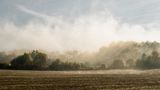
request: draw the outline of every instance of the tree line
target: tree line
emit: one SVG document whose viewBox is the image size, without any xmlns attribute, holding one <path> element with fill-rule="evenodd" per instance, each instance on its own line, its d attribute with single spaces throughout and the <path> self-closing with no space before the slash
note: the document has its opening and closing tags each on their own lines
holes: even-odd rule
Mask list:
<svg viewBox="0 0 160 90">
<path fill-rule="evenodd" d="M 25 53 L 22 55 L 18 56 L 12 60 L 11 60 L 10 64 L 5 64 L 0 63 L 0 68 L 3 69 L 8 69 L 23 70 L 79 70 L 84 68 L 85 66 L 84 64 L 73 62 L 62 62 L 60 59 L 52 60 L 47 57 L 47 54 L 40 52 L 36 50 L 37 51 L 34 51 L 30 53 Z"/>
<path fill-rule="evenodd" d="M 150 54 L 152 55 L 145 55 L 147 54 L 143 53 L 140 59 L 138 61 L 137 59 L 136 66 L 137 68 L 144 69 L 156 69 L 160 68 L 160 57 L 158 52 L 156 51 L 154 51 Z"/>
<path fill-rule="evenodd" d="M 125 61 L 121 60 L 118 59 L 113 61 L 107 68 L 105 63 L 98 65 L 89 66 L 91 65 L 83 63 L 79 63 L 73 62 L 63 61 L 59 59 L 49 59 L 47 55 L 47 54 L 40 52 L 36 50 L 35 52 L 35 50 L 30 53 L 25 53 L 22 55 L 20 55 L 12 59 L 9 64 L 1 63 L 0 64 L 0 69 L 6 69 L 23 70 L 58 70 L 56 71 L 63 70 L 91 70 L 108 69 L 156 69 L 160 68 L 160 57 L 158 52 L 156 51 L 151 51 L 153 52 L 149 55 L 146 55 L 144 52 L 138 60 L 136 60 L 130 59 Z"/>
<path fill-rule="evenodd" d="M 125 61 L 121 60 L 117 59 L 119 60 L 114 60 L 110 66 L 107 68 L 112 69 L 160 69 L 160 57 L 158 52 L 156 51 L 151 51 L 153 52 L 149 55 L 146 55 L 144 52 L 139 59 L 135 61 L 132 59 L 127 60 Z"/>
</svg>

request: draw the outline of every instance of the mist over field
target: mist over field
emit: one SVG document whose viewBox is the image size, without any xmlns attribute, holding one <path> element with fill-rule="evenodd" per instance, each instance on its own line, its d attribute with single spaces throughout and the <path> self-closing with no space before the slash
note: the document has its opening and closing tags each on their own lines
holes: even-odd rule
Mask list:
<svg viewBox="0 0 160 90">
<path fill-rule="evenodd" d="M 0 90 L 160 90 L 160 12 L 160 0 L 0 0 Z"/>
<path fill-rule="evenodd" d="M 122 1 L 108 0 L 107 1 L 103 0 L 79 0 L 69 1 L 45 0 L 38 0 L 38 2 L 31 0 L 27 1 L 29 2 L 18 0 L 13 1 L 5 0 L 1 0 L 0 8 L 0 52 L 0 62 L 17 65 L 17 59 L 24 59 L 23 65 L 34 66 L 41 56 L 42 61 L 47 62 L 47 65 L 58 63 L 61 67 L 70 64 L 74 66 L 86 68 L 109 68 L 127 68 L 134 69 L 138 67 L 143 69 L 150 68 L 159 68 L 160 61 L 159 58 L 160 39 L 159 34 L 160 36 L 159 14 L 160 8 L 159 1 L 146 0 L 138 1 L 139 0 L 132 1 L 126 0 Z M 19 62 L 21 67 L 22 62 Z M 80 65 L 74 63 L 81 63 Z"/>
</svg>

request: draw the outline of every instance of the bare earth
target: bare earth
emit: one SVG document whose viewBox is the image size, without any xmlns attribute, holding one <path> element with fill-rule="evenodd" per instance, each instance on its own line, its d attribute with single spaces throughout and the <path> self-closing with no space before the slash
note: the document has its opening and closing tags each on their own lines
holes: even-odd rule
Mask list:
<svg viewBox="0 0 160 90">
<path fill-rule="evenodd" d="M 148 90 L 160 90 L 160 70 L 137 71 L 135 70 L 118 70 L 100 71 L 69 71 L 67 72 L 61 71 L 55 72 L 57 71 L 24 71 L 4 70 L 0 70 L 0 90 Z"/>
</svg>

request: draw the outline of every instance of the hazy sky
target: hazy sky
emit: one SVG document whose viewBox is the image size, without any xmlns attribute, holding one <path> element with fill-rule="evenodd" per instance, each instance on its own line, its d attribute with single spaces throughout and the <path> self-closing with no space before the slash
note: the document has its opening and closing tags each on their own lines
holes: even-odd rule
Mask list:
<svg viewBox="0 0 160 90">
<path fill-rule="evenodd" d="M 73 50 L 73 49 L 85 51 L 95 51 L 100 47 L 108 44 L 115 41 L 160 41 L 160 0 L 0 0 L 0 50 L 28 49 L 43 49 L 52 51 L 53 50 Z"/>
</svg>

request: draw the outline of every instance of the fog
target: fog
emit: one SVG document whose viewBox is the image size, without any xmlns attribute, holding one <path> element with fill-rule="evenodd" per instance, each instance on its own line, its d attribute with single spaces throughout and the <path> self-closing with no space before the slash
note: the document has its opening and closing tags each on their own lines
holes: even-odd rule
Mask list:
<svg viewBox="0 0 160 90">
<path fill-rule="evenodd" d="M 159 28 L 160 30 L 159 24 L 155 23 L 150 23 L 142 25 L 140 24 L 130 24 L 126 22 L 124 22 L 113 15 L 112 14 L 107 8 L 102 9 L 104 10 L 95 11 L 91 9 L 91 12 L 78 16 L 75 18 L 68 18 L 64 16 L 51 16 L 32 10 L 31 9 L 21 5 L 17 5 L 16 8 L 22 12 L 31 15 L 35 17 L 27 23 L 23 25 L 18 25 L 11 21 L 1 21 L 0 26 L 0 32 L 1 30 L 0 37 L 0 43 L 1 41 L 0 48 L 1 51 L 20 49 L 28 49 L 26 50 L 40 49 L 50 51 L 60 51 L 75 50 L 92 52 L 93 51 L 98 51 L 100 47 L 109 45 L 109 44 L 113 42 L 124 41 L 134 41 L 138 42 L 145 41 L 160 41 L 160 36 L 159 38 L 160 33 Z"/>
</svg>

